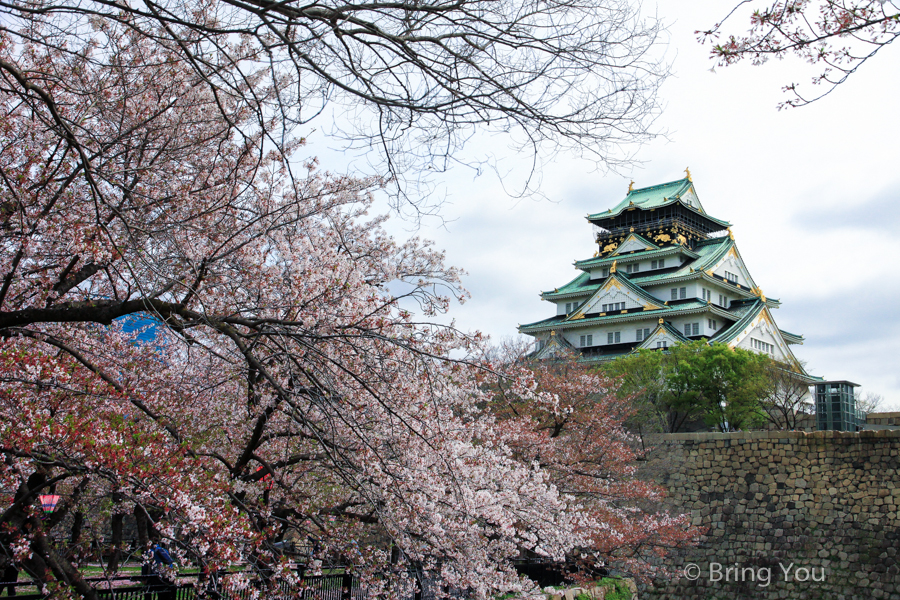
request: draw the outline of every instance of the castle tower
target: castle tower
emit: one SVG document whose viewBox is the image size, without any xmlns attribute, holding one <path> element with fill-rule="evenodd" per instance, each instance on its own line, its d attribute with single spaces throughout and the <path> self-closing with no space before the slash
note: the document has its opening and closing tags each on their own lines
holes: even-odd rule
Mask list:
<svg viewBox="0 0 900 600">
<path fill-rule="evenodd" d="M 771 313 L 781 305 L 778 300 L 765 297 L 746 267 L 726 221 L 710 216 L 703 207 L 688 172 L 684 179 L 641 189 L 630 188 L 625 198 L 613 208 L 586 217 L 593 226 L 597 251 L 592 258 L 574 262 L 580 274 L 567 284 L 541 294 L 542 299 L 555 304 L 555 316 L 519 327 L 520 332 L 535 337 L 538 358 L 550 357 L 564 348 L 580 353 L 585 362 L 612 360 L 641 348 L 661 349 L 689 340 L 705 339 L 765 354 L 794 367 L 802 377 L 817 380 L 805 373 L 788 346 L 804 342 L 802 336 L 779 329 Z"/>
</svg>

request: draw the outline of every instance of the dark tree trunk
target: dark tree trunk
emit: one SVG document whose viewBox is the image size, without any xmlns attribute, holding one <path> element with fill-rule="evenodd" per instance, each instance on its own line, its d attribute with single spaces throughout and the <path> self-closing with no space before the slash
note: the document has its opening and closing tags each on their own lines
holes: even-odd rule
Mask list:
<svg viewBox="0 0 900 600">
<path fill-rule="evenodd" d="M 147 550 L 149 546 L 148 517 L 146 512 L 140 504 L 135 504 L 134 509 L 134 513 L 138 538 L 138 545 L 142 552 Z"/>
<path fill-rule="evenodd" d="M 82 533 L 83 531 L 84 515 L 82 511 L 76 511 L 73 517 L 73 521 L 71 530 L 70 543 L 71 546 L 77 546 L 81 541 Z"/>
<path fill-rule="evenodd" d="M 111 541 L 112 545 L 108 566 L 108 573 L 115 574 L 118 570 L 122 552 L 121 552 L 123 533 L 123 526 L 124 514 L 117 512 L 112 515 L 111 521 L 112 537 Z"/>
<path fill-rule="evenodd" d="M 42 531 L 37 531 L 31 546 L 34 551 L 33 558 L 40 560 L 52 573 L 59 582 L 70 586 L 86 600 L 98 600 L 97 592 L 88 584 L 70 562 L 59 556 L 49 544 Z"/>
</svg>

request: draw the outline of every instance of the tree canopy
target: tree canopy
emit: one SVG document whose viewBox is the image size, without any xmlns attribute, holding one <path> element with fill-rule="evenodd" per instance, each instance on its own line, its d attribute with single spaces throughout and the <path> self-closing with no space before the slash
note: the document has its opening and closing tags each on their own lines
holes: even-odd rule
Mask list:
<svg viewBox="0 0 900 600">
<path fill-rule="evenodd" d="M 811 83 L 824 86 L 824 91 L 814 94 L 802 93 L 796 81 L 785 85 L 785 91 L 794 96 L 781 104 L 782 108 L 806 105 L 823 97 L 845 82 L 857 70 L 900 36 L 900 9 L 894 2 L 881 0 L 789 0 L 774 3 L 753 11 L 749 21 L 749 30 L 743 35 L 728 34 L 722 39 L 724 24 L 742 12 L 743 5 L 756 4 L 753 0 L 743 0 L 736 5 L 723 21 L 706 31 L 698 31 L 702 40 L 712 44 L 712 57 L 725 67 L 747 59 L 755 65 L 765 64 L 770 58 L 780 58 L 793 54 L 821 68 Z"/>
<path fill-rule="evenodd" d="M 427 173 L 447 168 L 473 133 L 503 133 L 513 146 L 537 156 L 560 149 L 572 149 L 601 163 L 622 161 L 617 147 L 651 137 L 651 124 L 660 109 L 655 94 L 666 72 L 654 48 L 661 27 L 655 20 L 642 18 L 636 6 L 624 0 L 567 0 L 563 1 L 477 0 L 423 2 L 286 2 L 208 0 L 138 3 L 113 0 L 41 0 L 34 2 L 0 2 L 1 26 L 9 45 L 50 47 L 62 54 L 89 54 L 92 64 L 116 64 L 116 47 L 106 36 L 126 31 L 192 72 L 195 85 L 204 87 L 217 101 L 207 109 L 220 111 L 226 119 L 234 107 L 247 112 L 241 130 L 264 134 L 269 146 L 281 148 L 307 131 L 296 127 L 316 120 L 345 151 L 369 152 L 377 170 L 413 203 L 424 201 L 404 184 L 427 180 Z M 20 83 L 9 91 L 45 98 L 42 81 L 22 72 L 12 60 L 0 65 L 5 77 Z M 74 142 L 84 133 L 69 127 Z M 67 117 L 60 112 L 61 129 Z"/>
<path fill-rule="evenodd" d="M 0 489 L 8 491 L 0 532 L 3 558 L 20 566 L 42 586 L 55 582 L 89 599 L 98 593 L 78 569 L 111 522 L 114 572 L 122 545 L 122 515 L 134 514 L 141 543 L 166 538 L 176 558 L 197 564 L 217 592 L 246 586 L 247 571 L 217 579 L 219 570 L 256 557 L 273 566 L 263 578 L 297 581 L 273 546 L 290 535 L 317 540 L 325 556 L 339 557 L 369 582 L 371 593 L 390 598 L 396 573 L 421 572 L 477 597 L 532 588 L 509 563 L 523 551 L 558 560 L 577 547 L 607 549 L 638 531 L 646 538 L 677 531 L 681 521 L 613 507 L 613 499 L 582 503 L 555 479 L 572 446 L 570 439 L 546 464 L 534 463 L 520 447 L 528 422 L 509 428 L 485 411 L 499 378 L 522 401 L 557 403 L 521 365 L 500 368 L 485 360 L 482 336 L 435 324 L 401 306 L 412 298 L 426 317 L 443 313 L 453 297 L 464 298 L 458 274 L 426 241 L 395 242 L 382 228 L 383 218 L 369 215 L 373 195 L 391 176 L 360 178 L 320 172 L 290 132 L 316 97 L 325 102 L 344 94 L 382 112 L 381 134 L 447 121 L 430 142 L 451 144 L 454 127 L 507 116 L 533 132 L 587 143 L 602 112 L 593 101 L 607 99 L 629 113 L 630 79 L 617 80 L 601 99 L 576 77 L 598 67 L 597 44 L 610 43 L 607 58 L 646 38 L 618 40 L 593 21 L 595 5 L 498 4 L 314 6 L 204 2 L 171 4 L 67 3 L 0 4 L 6 15 L 0 32 L 0 392 Z M 38 496 L 48 492 L 62 496 L 53 518 L 41 519 Z M 540 112 L 560 91 L 548 77 L 573 93 L 573 105 Z M 122 318 L 153 323 L 148 344 Z M 434 47 L 451 63 L 438 66 L 414 54 Z M 453 88 L 428 80 L 426 66 L 454 78 Z M 58 534 L 70 514 L 77 526 L 66 544 Z M 487 28 L 481 36 L 467 33 L 468 18 Z M 538 60 L 556 44 L 570 53 Z M 432 30 L 458 22 L 456 35 Z"/>
<path fill-rule="evenodd" d="M 762 401 L 769 393 L 768 368 L 771 360 L 766 356 L 738 348 L 732 349 L 725 345 L 698 340 L 677 345 L 663 352 L 647 349 L 617 360 L 602 368 L 607 374 L 623 377 L 622 392 L 636 396 L 637 416 L 633 419 L 636 425 L 672 433 L 680 431 L 691 422 L 701 420 L 708 426 L 724 431 L 760 426 L 766 421 Z"/>
</svg>

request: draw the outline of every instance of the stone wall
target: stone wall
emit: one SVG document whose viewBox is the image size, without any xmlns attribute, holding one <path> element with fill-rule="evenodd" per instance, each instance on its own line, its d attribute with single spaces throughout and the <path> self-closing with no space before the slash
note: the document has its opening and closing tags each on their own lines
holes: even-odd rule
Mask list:
<svg viewBox="0 0 900 600">
<path fill-rule="evenodd" d="M 900 430 L 849 432 L 760 432 L 717 434 L 671 434 L 657 438 L 658 447 L 647 464 L 647 472 L 669 488 L 671 508 L 690 514 L 693 524 L 707 529 L 700 544 L 668 558 L 666 564 L 675 576 L 658 580 L 642 591 L 640 598 L 690 599 L 695 600 L 769 598 L 846 600 L 864 598 L 900 600 Z"/>
<path fill-rule="evenodd" d="M 884 426 L 891 427 L 900 427 L 900 412 L 885 412 L 881 413 L 868 413 L 866 416 L 866 425 Z"/>
</svg>

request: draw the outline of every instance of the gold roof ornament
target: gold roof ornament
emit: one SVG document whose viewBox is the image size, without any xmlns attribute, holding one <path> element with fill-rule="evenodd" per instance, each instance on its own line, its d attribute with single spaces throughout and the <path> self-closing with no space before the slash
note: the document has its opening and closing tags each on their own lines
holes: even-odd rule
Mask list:
<svg viewBox="0 0 900 600">
<path fill-rule="evenodd" d="M 616 273 L 617 271 L 617 260 L 614 260 L 614 261 L 610 268 L 610 273 Z"/>
<path fill-rule="evenodd" d="M 631 233 L 635 232 L 634 231 L 634 227 L 631 227 L 630 230 Z"/>
<path fill-rule="evenodd" d="M 692 182 L 692 177 L 688 166 L 685 170 L 687 180 Z"/>
<path fill-rule="evenodd" d="M 664 322 L 663 318 L 659 318 L 658 320 L 658 324 L 662 325 Z"/>
<path fill-rule="evenodd" d="M 555 336 L 556 335 L 556 331 L 555 330 L 551 330 L 550 334 L 551 336 Z"/>
<path fill-rule="evenodd" d="M 728 236 L 730 239 L 730 240 L 734 241 L 734 235 L 730 227 L 726 230 L 728 231 Z"/>
<path fill-rule="evenodd" d="M 630 192 L 634 190 L 634 180 L 631 180 L 628 190 Z"/>
</svg>

